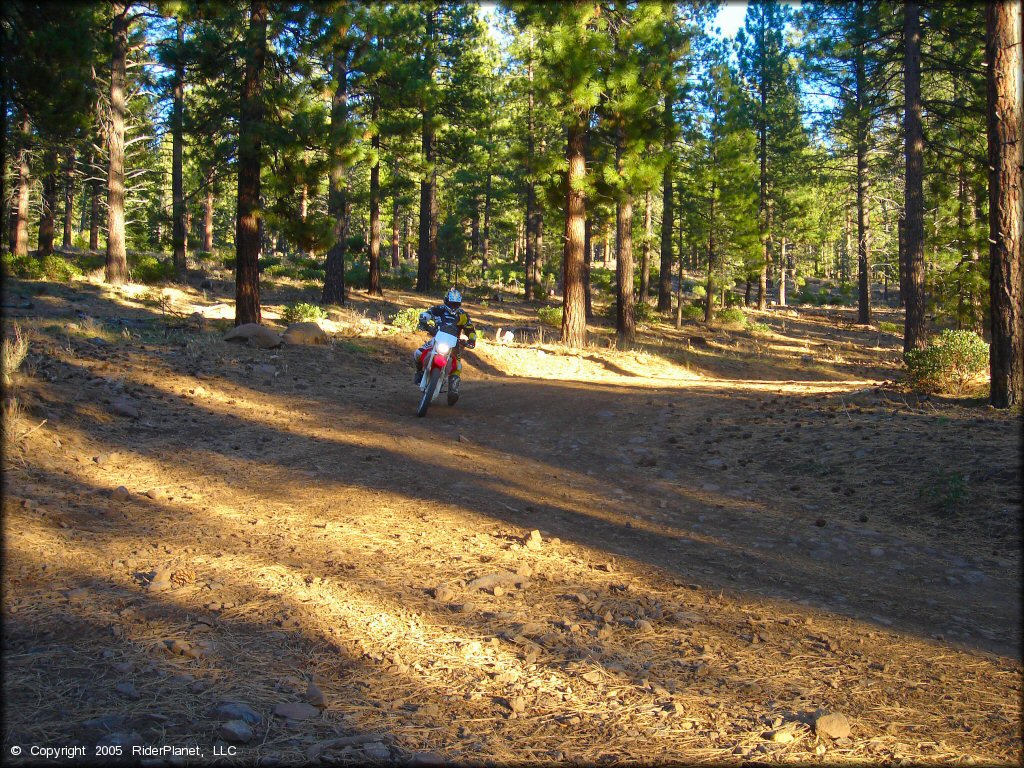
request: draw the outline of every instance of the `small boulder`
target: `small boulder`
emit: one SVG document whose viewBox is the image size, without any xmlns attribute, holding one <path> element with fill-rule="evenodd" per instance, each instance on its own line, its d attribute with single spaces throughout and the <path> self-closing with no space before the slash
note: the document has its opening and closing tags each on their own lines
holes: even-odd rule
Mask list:
<svg viewBox="0 0 1024 768">
<path fill-rule="evenodd" d="M 111 413 L 129 418 L 137 419 L 141 416 L 141 411 L 133 401 L 127 398 L 119 398 L 111 404 Z"/>
<path fill-rule="evenodd" d="M 280 335 L 265 326 L 253 323 L 247 323 L 235 327 L 225 335 L 224 340 L 231 342 L 247 342 L 251 345 L 264 349 L 277 348 L 282 342 Z"/>
<path fill-rule="evenodd" d="M 239 743 L 244 744 L 250 742 L 254 736 L 253 730 L 245 720 L 238 719 L 229 721 L 224 723 L 219 727 L 218 732 L 221 738 L 230 743 Z"/>
<path fill-rule="evenodd" d="M 816 719 L 814 723 L 815 732 L 820 736 L 825 736 L 833 739 L 846 738 L 850 736 L 851 732 L 850 722 L 846 716 L 840 713 L 829 713 L 821 716 Z"/>
<path fill-rule="evenodd" d="M 111 498 L 115 501 L 127 501 L 131 496 L 131 492 L 123 485 L 118 487 L 111 492 Z"/>
<path fill-rule="evenodd" d="M 259 713 L 249 706 L 241 703 L 226 701 L 222 701 L 210 712 L 210 716 L 217 719 L 240 720 L 252 725 L 260 722 L 262 718 Z"/>
<path fill-rule="evenodd" d="M 291 720 L 305 720 L 319 715 L 321 710 L 316 707 L 305 703 L 280 703 L 274 706 L 273 714 L 279 717 Z"/>
<path fill-rule="evenodd" d="M 300 322 L 289 325 L 282 335 L 282 341 L 287 344 L 292 345 L 311 345 L 327 343 L 328 339 L 327 335 L 321 327 L 315 322 Z"/>
</svg>

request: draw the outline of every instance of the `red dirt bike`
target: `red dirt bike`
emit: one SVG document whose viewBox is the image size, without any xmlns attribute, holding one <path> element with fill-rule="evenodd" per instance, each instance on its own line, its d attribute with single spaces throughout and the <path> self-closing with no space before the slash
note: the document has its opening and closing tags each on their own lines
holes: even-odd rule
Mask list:
<svg viewBox="0 0 1024 768">
<path fill-rule="evenodd" d="M 458 391 L 452 391 L 449 385 L 449 378 L 456 368 L 455 351 L 463 342 L 460 328 L 454 323 L 445 324 L 438 327 L 421 318 L 419 328 L 433 334 L 433 343 L 425 348 L 420 357 L 420 365 L 422 372 L 419 387 L 423 394 L 416 415 L 420 417 L 425 416 L 430 405 L 440 394 L 446 393 L 448 405 L 455 405 L 459 397 Z"/>
</svg>

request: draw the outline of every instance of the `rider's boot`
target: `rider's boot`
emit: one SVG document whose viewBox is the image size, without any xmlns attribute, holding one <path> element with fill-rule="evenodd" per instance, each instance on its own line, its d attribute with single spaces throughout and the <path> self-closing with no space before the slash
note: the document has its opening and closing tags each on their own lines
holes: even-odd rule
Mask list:
<svg viewBox="0 0 1024 768">
<path fill-rule="evenodd" d="M 422 382 L 423 372 L 418 366 L 414 374 L 414 384 L 418 386 Z"/>
<path fill-rule="evenodd" d="M 459 392 L 459 388 L 461 381 L 461 377 L 458 375 L 450 375 L 448 382 L 448 391 L 453 395 L 458 396 Z"/>
</svg>

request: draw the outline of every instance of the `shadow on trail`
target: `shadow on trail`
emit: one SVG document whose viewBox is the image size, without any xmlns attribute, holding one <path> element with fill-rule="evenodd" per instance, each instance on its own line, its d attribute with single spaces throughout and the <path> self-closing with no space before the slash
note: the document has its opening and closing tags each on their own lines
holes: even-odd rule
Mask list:
<svg viewBox="0 0 1024 768">
<path fill-rule="evenodd" d="M 371 359 L 361 366 L 373 381 L 350 382 L 341 402 L 318 389 L 313 393 L 270 393 L 245 381 L 244 370 L 224 379 L 256 402 L 264 402 L 288 417 L 286 426 L 237 418 L 228 401 L 218 406 L 166 391 L 142 401 L 152 427 L 124 433 L 89 418 L 75 419 L 92 440 L 160 462 L 179 475 L 196 467 L 179 461 L 182 455 L 203 456 L 204 482 L 214 488 L 224 478 L 253 475 L 254 480 L 235 481 L 253 496 L 287 506 L 309 494 L 307 482 L 294 483 L 294 473 L 313 471 L 323 499 L 355 487 L 465 510 L 528 529 L 536 526 L 586 547 L 662 567 L 683 577 L 789 600 L 810 601 L 851 617 L 875 622 L 879 615 L 900 630 L 927 635 L 936 626 L 935 598 L 949 589 L 946 583 L 901 585 L 885 568 L 868 575 L 858 568 L 855 534 L 838 533 L 838 543 L 814 532 L 812 513 L 798 504 L 755 502 L 708 486 L 707 456 L 678 442 L 666 448 L 649 445 L 667 435 L 644 417 L 633 420 L 626 409 L 661 410 L 678 401 L 712 421 L 733 419 L 752 428 L 749 417 L 737 417 L 737 398 L 721 391 L 644 390 L 626 398 L 621 387 L 527 381 L 478 381 L 456 409 L 435 409 L 427 419 L 417 419 L 400 408 L 402 387 L 388 381 L 396 366 Z M 972 590 L 965 612 L 982 626 L 1005 610 L 1005 598 L 987 591 Z M 543 419 L 557 443 L 538 443 L 530 419 Z M 859 591 L 850 594 L 843 583 L 844 566 L 856 570 Z M 978 648 L 1008 650 L 981 637 L 969 638 Z M 456 443 L 453 428 L 470 432 L 472 444 Z M 764 449 L 770 451 L 774 437 L 763 430 Z M 284 350 L 280 356 L 303 357 L 303 350 Z M 368 461 L 387 470 L 367 472 Z M 790 471 L 781 465 L 774 473 L 784 478 Z M 744 540 L 761 542 L 756 549 L 745 545 Z M 715 449 L 727 456 L 726 443 Z M 811 468 L 825 474 L 828 465 Z M 642 434 L 644 442 L 629 448 Z"/>
</svg>

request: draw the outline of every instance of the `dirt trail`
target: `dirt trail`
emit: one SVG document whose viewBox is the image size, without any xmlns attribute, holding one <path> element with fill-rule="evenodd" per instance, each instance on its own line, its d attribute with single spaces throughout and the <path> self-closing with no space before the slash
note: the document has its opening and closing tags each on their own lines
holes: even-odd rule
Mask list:
<svg viewBox="0 0 1024 768">
<path fill-rule="evenodd" d="M 31 371 L 18 384 L 28 408 L 23 433 L 5 456 L 4 534 L 5 754 L 14 745 L 196 745 L 210 762 L 215 746 L 237 748 L 227 762 L 470 760 L 864 761 L 1011 762 L 1020 759 L 1020 419 L 974 405 L 910 400 L 880 385 L 896 348 L 875 332 L 839 328 L 831 317 L 767 315 L 773 335 L 666 329 L 635 353 L 482 343 L 467 358 L 462 400 L 417 419 L 408 360 L 416 335 L 389 335 L 372 317 L 345 316 L 331 345 L 260 350 L 229 345 L 213 330 L 106 339 L 66 330 L 76 314 L 153 320 L 151 311 L 77 293 L 47 297 L 21 320 L 36 329 Z M 511 305 L 470 308 L 489 333 L 526 315 Z M 844 714 L 852 729 L 827 736 L 818 715 Z"/>
</svg>

